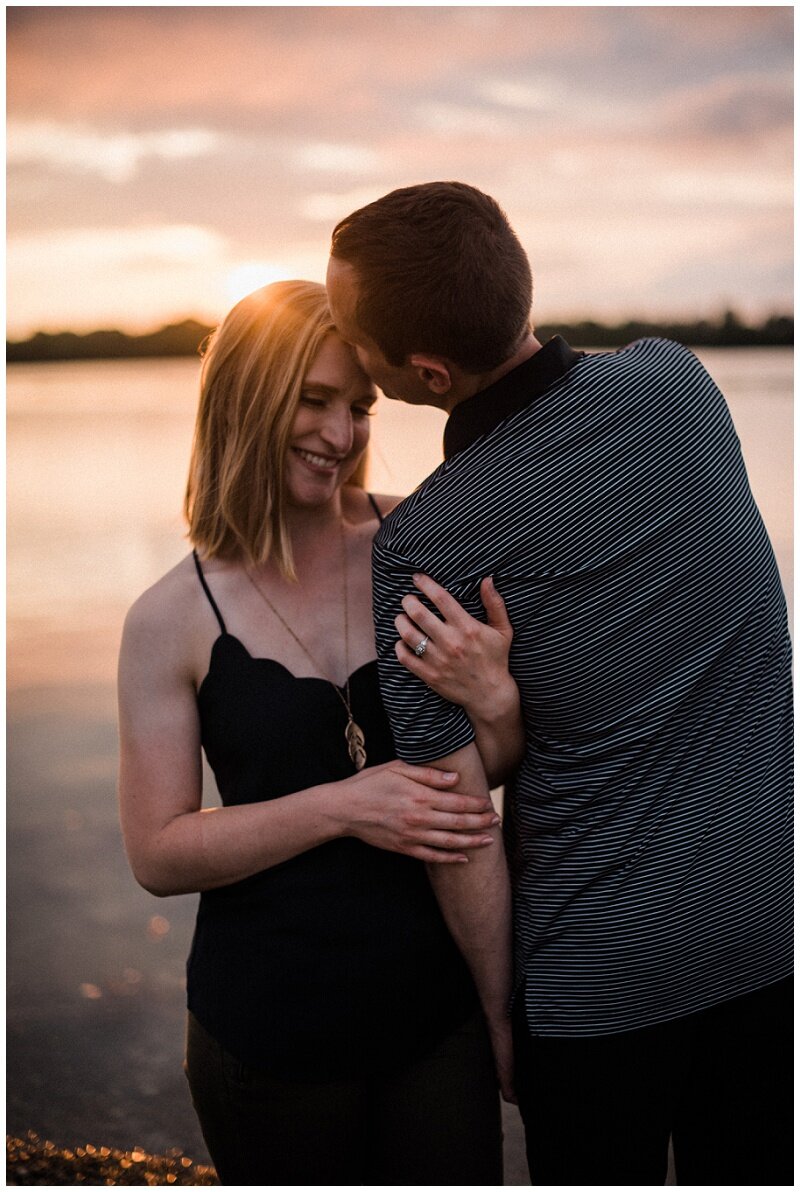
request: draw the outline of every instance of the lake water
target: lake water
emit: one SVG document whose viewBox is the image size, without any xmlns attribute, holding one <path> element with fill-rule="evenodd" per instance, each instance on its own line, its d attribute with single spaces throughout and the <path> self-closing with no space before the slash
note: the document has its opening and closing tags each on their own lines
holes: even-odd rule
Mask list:
<svg viewBox="0 0 800 1192">
<path fill-rule="evenodd" d="M 194 360 L 11 365 L 7 384 L 8 498 L 8 1131 L 19 1134 L 30 1128 L 62 1145 L 103 1145 L 163 1151 L 176 1144 L 201 1162 L 206 1156 L 180 1069 L 184 1004 L 183 974 L 196 905 L 194 896 L 157 901 L 135 886 L 120 843 L 115 797 L 116 743 L 113 677 L 122 617 L 133 599 L 186 552 L 180 510 L 193 424 L 198 368 Z M 728 398 L 754 490 L 774 545 L 788 595 L 792 586 L 792 353 L 788 350 L 716 350 L 700 356 Z M 377 491 L 407 493 L 440 461 L 443 414 L 383 401 L 373 422 L 372 487 Z M 506 1110 L 508 1184 L 528 1184 L 516 1114 Z"/>
<path fill-rule="evenodd" d="M 14 686 L 65 678 L 108 675 L 108 650 L 103 648 L 117 634 L 125 606 L 187 551 L 180 512 L 196 402 L 198 362 L 181 359 L 12 365 L 8 375 L 8 590 L 10 679 Z M 787 349 L 725 350 L 702 351 L 701 358 L 727 397 L 743 447 L 751 482 L 778 556 L 785 585 L 791 591 L 792 491 L 792 352 Z M 440 462 L 444 416 L 437 410 L 404 406 L 381 399 L 373 425 L 370 485 L 377 491 L 406 494 Z M 93 644 L 78 658 L 67 643 L 90 628 L 96 630 Z"/>
</svg>

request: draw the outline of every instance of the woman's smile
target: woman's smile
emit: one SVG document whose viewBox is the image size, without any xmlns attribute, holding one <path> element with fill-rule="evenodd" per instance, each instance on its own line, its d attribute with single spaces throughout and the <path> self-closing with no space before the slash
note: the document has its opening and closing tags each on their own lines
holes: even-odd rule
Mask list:
<svg viewBox="0 0 800 1192">
<path fill-rule="evenodd" d="M 329 475 L 333 473 L 342 461 L 342 457 L 335 457 L 312 452 L 306 449 L 298 447 L 291 448 L 309 468 L 314 472 Z"/>
</svg>

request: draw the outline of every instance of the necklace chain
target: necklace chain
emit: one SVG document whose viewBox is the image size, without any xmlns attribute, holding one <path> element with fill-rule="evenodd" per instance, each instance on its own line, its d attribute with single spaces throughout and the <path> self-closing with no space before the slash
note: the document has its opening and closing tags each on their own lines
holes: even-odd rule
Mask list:
<svg viewBox="0 0 800 1192">
<path fill-rule="evenodd" d="M 327 676 L 318 661 L 277 609 L 258 583 L 249 569 L 245 566 L 245 574 L 257 593 L 324 679 L 331 685 L 345 708 L 348 718 L 345 734 L 350 758 L 357 770 L 361 770 L 366 762 L 365 742 L 363 731 L 354 721 L 350 699 L 349 643 L 348 588 L 347 554 L 343 518 L 339 521 L 342 561 L 343 604 L 346 681 L 344 691 Z"/>
</svg>

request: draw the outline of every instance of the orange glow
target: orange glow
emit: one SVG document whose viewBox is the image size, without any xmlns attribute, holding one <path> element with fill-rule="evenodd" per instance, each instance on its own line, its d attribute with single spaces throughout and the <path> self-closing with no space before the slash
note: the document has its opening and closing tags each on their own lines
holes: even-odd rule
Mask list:
<svg viewBox="0 0 800 1192">
<path fill-rule="evenodd" d="M 232 306 L 246 296 L 257 289 L 277 281 L 290 280 L 293 275 L 288 271 L 270 263 L 251 261 L 236 266 L 225 275 L 225 291 L 228 304 Z"/>
<path fill-rule="evenodd" d="M 170 930 L 170 924 L 168 920 L 162 916 L 158 915 L 154 915 L 149 919 L 147 930 L 150 937 L 157 940 L 163 938 Z"/>
</svg>

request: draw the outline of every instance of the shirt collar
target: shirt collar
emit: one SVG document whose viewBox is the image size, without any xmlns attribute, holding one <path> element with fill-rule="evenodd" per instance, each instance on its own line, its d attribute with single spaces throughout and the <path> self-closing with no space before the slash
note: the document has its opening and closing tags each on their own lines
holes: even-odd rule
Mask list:
<svg viewBox="0 0 800 1192">
<path fill-rule="evenodd" d="M 444 434 L 444 454 L 447 459 L 466 448 L 479 438 L 489 433 L 507 417 L 519 411 L 544 392 L 578 362 L 586 354 L 573 350 L 561 336 L 556 335 L 532 356 L 486 388 L 466 399 L 454 408 L 447 421 Z"/>
</svg>

